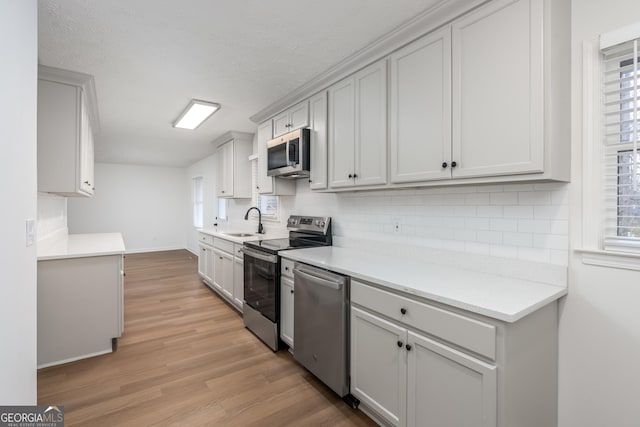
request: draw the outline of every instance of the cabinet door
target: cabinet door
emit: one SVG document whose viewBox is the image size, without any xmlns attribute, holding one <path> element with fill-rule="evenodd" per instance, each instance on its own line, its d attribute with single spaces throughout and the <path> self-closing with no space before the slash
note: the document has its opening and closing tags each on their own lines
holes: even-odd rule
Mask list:
<svg viewBox="0 0 640 427">
<path fill-rule="evenodd" d="M 213 284 L 214 282 L 215 265 L 214 260 L 215 255 L 213 249 L 211 248 L 207 248 L 207 252 L 206 257 L 207 255 L 206 268 L 206 278 L 210 284 Z"/>
<path fill-rule="evenodd" d="M 329 102 L 329 166 L 330 186 L 334 188 L 352 186 L 354 181 L 353 177 L 354 171 L 355 149 L 355 82 L 352 76 L 332 86 L 329 90 L 328 96 Z"/>
<path fill-rule="evenodd" d="M 286 111 L 273 118 L 273 138 L 277 137 L 289 132 L 289 113 L 290 112 Z"/>
<path fill-rule="evenodd" d="M 294 300 L 294 281 L 286 277 L 281 277 L 281 301 L 280 338 L 292 349 L 294 345 Z"/>
<path fill-rule="evenodd" d="M 310 149 L 310 161 L 311 165 L 310 176 L 310 187 L 312 190 L 327 189 L 327 161 L 328 157 L 327 148 L 327 96 L 326 92 L 322 92 L 311 98 L 309 103 L 310 115 L 309 125 L 311 134 Z"/>
<path fill-rule="evenodd" d="M 234 258 L 233 284 L 233 303 L 237 306 L 241 311 L 243 307 L 244 295 L 244 279 L 243 258 Z"/>
<path fill-rule="evenodd" d="M 288 131 L 292 131 L 309 126 L 309 101 L 304 101 L 288 109 L 289 115 L 289 125 Z"/>
<path fill-rule="evenodd" d="M 206 273 L 207 253 L 207 249 L 204 245 L 199 245 L 200 253 L 199 251 L 198 262 L 198 272 L 201 277 L 204 278 L 206 277 Z"/>
<path fill-rule="evenodd" d="M 270 120 L 258 126 L 257 150 L 258 156 L 258 172 L 257 182 L 258 192 L 261 194 L 270 194 L 273 192 L 274 182 L 274 178 L 267 175 L 267 144 L 270 139 L 272 139 L 272 124 Z"/>
<path fill-rule="evenodd" d="M 92 194 L 93 179 L 90 175 L 93 171 L 93 167 L 91 164 L 93 161 L 93 145 L 91 130 L 88 113 L 86 108 L 86 104 L 82 95 L 80 98 L 80 132 L 79 149 L 80 153 L 79 168 L 79 184 L 80 190 L 89 194 Z"/>
<path fill-rule="evenodd" d="M 411 346 L 408 355 L 407 426 L 441 427 L 445 426 L 468 427 L 496 427 L 497 413 L 497 382 L 496 367 L 481 361 L 423 336 L 409 331 L 407 343 Z"/>
<path fill-rule="evenodd" d="M 218 197 L 233 197 L 234 157 L 234 145 L 232 140 L 218 147 Z"/>
<path fill-rule="evenodd" d="M 351 311 L 351 393 L 375 411 L 392 425 L 398 426 L 406 424 L 407 372 L 407 357 L 405 347 L 407 330 L 392 323 L 352 306 Z"/>
<path fill-rule="evenodd" d="M 234 277 L 233 279 L 234 265 L 233 256 L 225 252 L 215 251 L 214 272 L 214 285 L 221 291 L 223 295 L 227 297 L 233 301 Z"/>
<path fill-rule="evenodd" d="M 212 251 L 213 257 L 213 277 L 212 284 L 218 291 L 222 292 L 223 284 L 225 279 L 224 270 L 224 255 L 223 257 L 224 252 L 215 249 Z"/>
<path fill-rule="evenodd" d="M 538 172 L 543 172 L 543 108 L 544 104 L 542 51 L 543 29 L 542 0 L 497 0 L 465 16 L 452 25 L 453 103 L 453 151 L 452 160 L 458 164 L 452 171 L 453 178 Z"/>
<path fill-rule="evenodd" d="M 451 177 L 451 49 L 451 28 L 447 27 L 414 42 L 390 56 L 390 94 L 391 98 L 390 115 L 390 166 L 391 182 L 398 183 L 445 179 Z"/>
<path fill-rule="evenodd" d="M 355 137 L 355 185 L 364 185 L 385 184 L 387 180 L 387 71 L 387 60 L 382 60 L 366 68 L 355 75 L 355 104 L 356 114 Z"/>
</svg>

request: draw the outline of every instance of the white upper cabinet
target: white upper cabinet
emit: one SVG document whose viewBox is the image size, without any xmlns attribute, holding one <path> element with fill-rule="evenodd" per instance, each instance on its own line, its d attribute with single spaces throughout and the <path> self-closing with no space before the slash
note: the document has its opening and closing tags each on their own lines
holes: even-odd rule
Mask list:
<svg viewBox="0 0 640 427">
<path fill-rule="evenodd" d="M 451 30 L 449 26 L 420 39 L 390 55 L 390 178 L 392 183 L 414 182 L 450 178 L 450 170 L 447 166 L 451 161 Z"/>
<path fill-rule="evenodd" d="M 253 149 L 253 134 L 238 132 L 228 132 L 212 143 L 218 147 L 217 152 L 217 160 L 218 164 L 217 173 L 217 197 L 226 198 L 251 198 L 251 182 L 252 178 L 250 162 L 248 158 L 252 153 Z"/>
<path fill-rule="evenodd" d="M 375 63 L 329 88 L 329 168 L 330 184 L 331 188 L 362 186 L 385 184 L 387 180 L 387 69 L 386 59 Z"/>
<path fill-rule="evenodd" d="M 307 127 L 309 124 L 309 105 L 308 101 L 304 101 L 283 112 L 273 118 L 273 136 L 274 138 L 297 129 Z"/>
<path fill-rule="evenodd" d="M 324 91 L 309 99 L 309 104 L 310 116 L 309 125 L 311 133 L 310 150 L 310 188 L 314 190 L 327 189 L 327 183 L 328 174 L 327 165 L 328 154 L 327 145 L 327 93 Z"/>
<path fill-rule="evenodd" d="M 544 171 L 544 131 L 543 0 L 496 0 L 454 22 L 452 29 L 453 99 L 453 141 L 452 160 L 457 164 L 452 170 L 452 177 L 457 178 L 512 174 L 537 173 Z"/>
<path fill-rule="evenodd" d="M 272 195 L 291 195 L 295 194 L 296 189 L 294 180 L 288 180 L 278 179 L 272 176 L 267 175 L 268 164 L 267 151 L 267 142 L 272 139 L 272 121 L 270 120 L 259 125 L 258 129 L 257 142 L 258 165 L 256 185 L 259 194 Z"/>
<path fill-rule="evenodd" d="M 44 66 L 39 66 L 38 95 L 38 191 L 54 193 L 66 196 L 92 196 L 95 190 L 94 175 L 94 142 L 93 133 L 98 125 L 93 77 L 88 75 Z"/>
</svg>

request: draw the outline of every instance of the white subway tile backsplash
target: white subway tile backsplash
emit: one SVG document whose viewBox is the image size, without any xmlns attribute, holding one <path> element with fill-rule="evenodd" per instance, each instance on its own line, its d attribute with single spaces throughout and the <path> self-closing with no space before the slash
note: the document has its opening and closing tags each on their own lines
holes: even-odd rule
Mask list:
<svg viewBox="0 0 640 427">
<path fill-rule="evenodd" d="M 282 212 L 285 219 L 289 213 L 314 213 L 333 216 L 335 242 L 347 242 L 353 239 L 367 239 L 383 248 L 393 242 L 401 247 L 412 246 L 472 254 L 490 259 L 494 257 L 512 260 L 514 272 L 531 262 L 547 264 L 555 267 L 568 265 L 568 189 L 566 184 L 558 183 L 518 184 L 486 185 L 336 193 L 313 193 L 299 183 L 297 195 L 290 204 L 284 204 L 291 212 Z M 401 221 L 401 230 L 397 232 L 391 223 L 395 218 Z M 476 267 L 491 270 L 490 261 Z M 540 273 L 532 270 L 531 272 L 519 271 L 525 276 Z M 467 257 L 459 257 L 458 262 L 471 263 Z"/>
<path fill-rule="evenodd" d="M 492 218 L 490 221 L 490 229 L 496 231 L 509 231 L 513 232 L 517 231 L 518 227 L 518 220 L 514 219 L 503 219 Z"/>
<path fill-rule="evenodd" d="M 529 191 L 527 192 L 518 192 L 518 201 L 519 205 L 551 205 L 551 193 L 547 191 Z"/>
<path fill-rule="evenodd" d="M 477 216 L 483 218 L 499 218 L 503 217 L 503 206 L 477 206 Z"/>
<path fill-rule="evenodd" d="M 500 192 L 498 193 L 490 193 L 490 204 L 495 205 L 518 205 L 518 193 L 514 192 Z"/>
<path fill-rule="evenodd" d="M 503 243 L 508 246 L 527 247 L 533 247 L 533 233 L 505 232 L 503 234 Z"/>
<path fill-rule="evenodd" d="M 551 220 L 539 220 L 520 219 L 518 222 L 518 232 L 528 232 L 540 234 L 546 234 L 550 233 L 551 224 Z"/>
</svg>

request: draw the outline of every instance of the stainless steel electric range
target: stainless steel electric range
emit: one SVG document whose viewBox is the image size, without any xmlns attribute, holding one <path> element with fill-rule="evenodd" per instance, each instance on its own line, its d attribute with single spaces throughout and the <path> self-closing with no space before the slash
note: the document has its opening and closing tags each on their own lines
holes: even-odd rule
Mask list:
<svg viewBox="0 0 640 427">
<path fill-rule="evenodd" d="M 285 250 L 332 245 L 331 217 L 316 217 L 291 215 L 288 220 L 287 225 L 289 232 L 289 238 L 252 241 L 244 243 L 244 291 L 243 317 L 245 326 L 275 352 L 280 348 L 279 332 L 280 308 L 280 261 L 279 252 Z"/>
</svg>

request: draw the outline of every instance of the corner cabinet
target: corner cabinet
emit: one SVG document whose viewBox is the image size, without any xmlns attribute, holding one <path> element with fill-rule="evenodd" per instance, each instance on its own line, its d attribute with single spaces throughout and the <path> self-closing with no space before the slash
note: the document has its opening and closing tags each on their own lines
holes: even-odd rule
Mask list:
<svg viewBox="0 0 640 427">
<path fill-rule="evenodd" d="M 270 195 L 294 195 L 296 191 L 296 184 L 295 180 L 286 180 L 267 175 L 268 169 L 267 144 L 272 138 L 272 121 L 270 120 L 259 125 L 257 137 L 257 148 L 258 158 L 257 179 L 256 186 L 259 194 Z"/>
<path fill-rule="evenodd" d="M 409 295 L 393 292 L 353 279 L 351 283 L 351 363 L 350 367 L 351 393 L 361 400 L 362 409 L 380 422 L 394 426 L 483 427 L 535 427 L 557 425 L 557 303 L 552 303 L 514 323 L 505 323 Z"/>
<path fill-rule="evenodd" d="M 382 60 L 337 83 L 328 89 L 329 133 L 329 183 L 331 188 L 349 187 L 386 184 L 387 177 L 387 60 Z"/>
<path fill-rule="evenodd" d="M 39 65 L 38 86 L 38 144 L 37 148 L 38 166 L 38 191 L 70 196 L 90 196 L 94 194 L 95 187 L 94 176 L 94 132 L 99 128 L 93 76 Z"/>
<path fill-rule="evenodd" d="M 252 154 L 253 148 L 253 134 L 238 132 L 228 132 L 212 143 L 218 147 L 217 152 L 218 172 L 217 179 L 217 197 L 226 198 L 251 198 L 251 165 L 248 157 Z"/>
</svg>

